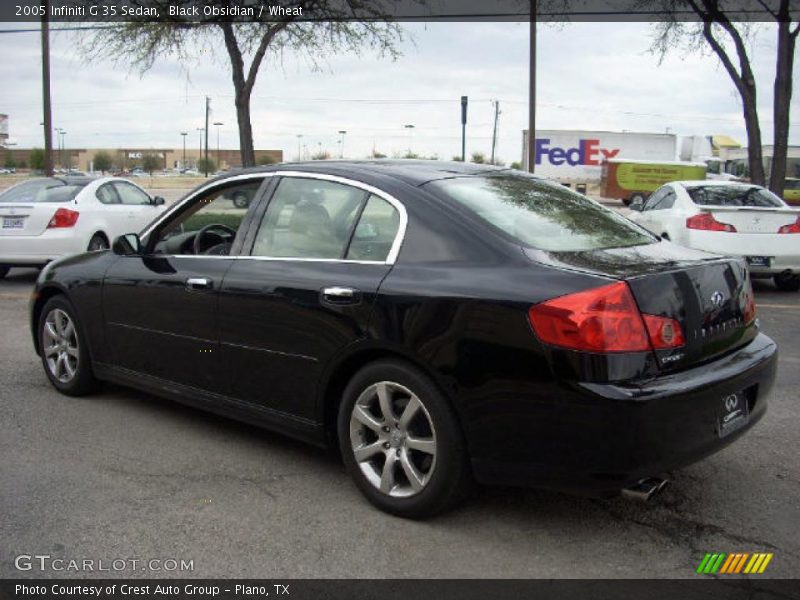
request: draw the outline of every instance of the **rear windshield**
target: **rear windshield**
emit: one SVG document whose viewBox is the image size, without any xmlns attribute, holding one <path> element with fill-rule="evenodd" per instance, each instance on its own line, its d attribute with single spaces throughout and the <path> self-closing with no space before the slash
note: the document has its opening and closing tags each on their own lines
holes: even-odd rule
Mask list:
<svg viewBox="0 0 800 600">
<path fill-rule="evenodd" d="M 577 251 L 640 245 L 656 242 L 656 238 L 622 216 L 562 186 L 521 174 L 504 174 L 484 177 L 460 177 L 430 182 L 425 187 L 456 202 L 494 228 L 509 236 L 523 246 L 552 251 Z"/>
<path fill-rule="evenodd" d="M 0 202 L 23 202 L 30 203 L 34 202 L 53 203 L 69 202 L 74 199 L 77 194 L 84 186 L 83 184 L 69 184 L 56 179 L 38 179 L 23 182 L 0 193 Z"/>
<path fill-rule="evenodd" d="M 695 204 L 707 206 L 758 207 L 785 207 L 785 203 L 778 197 L 768 190 L 757 186 L 737 185 L 733 186 L 695 186 L 686 188 L 691 198 Z"/>
</svg>

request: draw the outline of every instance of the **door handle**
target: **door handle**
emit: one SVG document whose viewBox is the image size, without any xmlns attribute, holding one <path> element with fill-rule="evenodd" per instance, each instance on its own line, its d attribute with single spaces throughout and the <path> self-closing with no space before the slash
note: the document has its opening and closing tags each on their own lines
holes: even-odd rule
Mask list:
<svg viewBox="0 0 800 600">
<path fill-rule="evenodd" d="M 327 287 L 322 290 L 322 297 L 323 301 L 333 304 L 358 304 L 361 300 L 361 292 L 358 290 L 353 288 L 336 286 Z"/>
<path fill-rule="evenodd" d="M 213 288 L 213 283 L 211 279 L 203 277 L 194 277 L 186 279 L 186 288 L 190 291 L 207 290 Z"/>
</svg>

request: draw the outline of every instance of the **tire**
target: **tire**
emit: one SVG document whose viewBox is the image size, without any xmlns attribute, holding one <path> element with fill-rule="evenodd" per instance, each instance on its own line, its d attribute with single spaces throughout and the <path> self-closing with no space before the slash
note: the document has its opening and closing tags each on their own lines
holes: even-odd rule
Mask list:
<svg viewBox="0 0 800 600">
<path fill-rule="evenodd" d="M 86 336 L 81 325 L 77 320 L 75 311 L 71 304 L 64 296 L 58 295 L 48 300 L 41 312 L 38 324 L 39 345 L 43 367 L 52 385 L 61 393 L 71 396 L 79 396 L 87 394 L 96 388 L 97 382 L 93 374 Z"/>
<path fill-rule="evenodd" d="M 340 449 L 346 468 L 363 495 L 374 505 L 384 511 L 405 518 L 425 518 L 449 509 L 466 496 L 473 484 L 467 449 L 456 415 L 446 399 L 427 376 L 408 364 L 393 360 L 384 360 L 370 364 L 356 374 L 345 389 L 339 411 L 337 424 Z M 386 411 L 381 406 L 390 406 L 388 418 L 382 418 Z M 387 461 L 391 461 L 390 471 L 386 471 Z"/>
<path fill-rule="evenodd" d="M 95 251 L 106 250 L 109 248 L 109 244 L 107 240 L 103 234 L 97 233 L 91 239 L 87 247 L 87 251 Z"/>
<path fill-rule="evenodd" d="M 664 240 L 670 241 L 670 238 L 668 233 L 664 232 L 663 234 L 662 232 L 661 238 Z"/>
<path fill-rule="evenodd" d="M 800 275 L 776 275 L 774 278 L 775 285 L 779 290 L 787 292 L 796 292 L 800 290 Z"/>
<path fill-rule="evenodd" d="M 232 201 L 235 207 L 241 209 L 245 209 L 249 207 L 250 201 L 246 194 L 240 191 L 233 194 Z"/>
<path fill-rule="evenodd" d="M 9 272 L 11 268 L 5 265 L 0 265 L 0 280 L 4 279 Z"/>
</svg>

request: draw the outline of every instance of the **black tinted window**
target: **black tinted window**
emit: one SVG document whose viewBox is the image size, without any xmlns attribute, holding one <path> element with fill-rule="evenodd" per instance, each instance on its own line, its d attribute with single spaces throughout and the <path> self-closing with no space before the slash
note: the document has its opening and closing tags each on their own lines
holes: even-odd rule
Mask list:
<svg viewBox="0 0 800 600">
<path fill-rule="evenodd" d="M 56 179 L 38 179 L 24 182 L 10 188 L 0 195 L 0 202 L 52 202 L 54 203 L 70 201 L 83 189 L 84 185 L 65 184 L 64 182 Z"/>
<path fill-rule="evenodd" d="M 785 206 L 783 201 L 767 189 L 756 186 L 739 185 L 723 186 L 695 186 L 686 188 L 691 198 L 695 204 L 709 206 L 739 206 L 762 207 L 781 207 Z"/>
<path fill-rule="evenodd" d="M 453 200 L 491 226 L 511 237 L 523 246 L 556 251 L 573 251 L 639 245 L 655 242 L 655 238 L 622 216 L 562 186 L 549 183 L 530 176 L 518 174 L 503 174 L 495 176 L 475 177 L 459 177 L 431 182 L 424 187 Z"/>
</svg>

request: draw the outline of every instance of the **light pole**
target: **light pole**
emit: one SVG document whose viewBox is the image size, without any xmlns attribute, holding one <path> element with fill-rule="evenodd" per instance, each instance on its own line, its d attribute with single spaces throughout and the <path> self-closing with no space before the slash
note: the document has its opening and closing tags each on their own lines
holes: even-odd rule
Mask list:
<svg viewBox="0 0 800 600">
<path fill-rule="evenodd" d="M 407 155 L 411 155 L 412 151 L 411 150 L 411 144 L 413 132 L 414 128 L 415 130 L 415 125 L 411 124 L 405 124 L 403 127 L 409 131 L 408 151 Z"/>
<path fill-rule="evenodd" d="M 217 127 L 217 170 L 221 169 L 220 150 L 220 132 L 219 127 L 225 124 L 221 122 L 214 122 L 213 125 Z"/>
<path fill-rule="evenodd" d="M 340 159 L 343 158 L 344 139 L 347 132 L 346 130 L 340 130 L 337 132 L 341 135 L 340 142 Z"/>
<path fill-rule="evenodd" d="M 197 171 L 199 171 L 199 161 L 202 157 L 203 143 L 203 133 L 206 129 L 204 127 L 196 128 L 199 133 L 199 149 L 198 160 L 196 164 Z"/>
<path fill-rule="evenodd" d="M 300 134 L 296 134 L 298 146 L 297 158 L 298 162 L 302 160 L 301 147 L 301 141 L 304 135 Z"/>
<path fill-rule="evenodd" d="M 181 133 L 183 140 L 183 158 L 181 167 L 184 172 L 186 169 L 186 137 L 189 133 L 184 131 L 185 132 L 181 132 Z"/>
<path fill-rule="evenodd" d="M 63 153 L 61 145 L 62 144 L 62 140 L 61 136 L 62 128 L 56 127 L 52 129 L 56 135 L 56 141 L 57 149 L 59 156 L 59 162 L 62 169 L 64 164 L 63 157 Z"/>
</svg>

